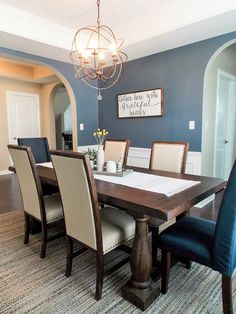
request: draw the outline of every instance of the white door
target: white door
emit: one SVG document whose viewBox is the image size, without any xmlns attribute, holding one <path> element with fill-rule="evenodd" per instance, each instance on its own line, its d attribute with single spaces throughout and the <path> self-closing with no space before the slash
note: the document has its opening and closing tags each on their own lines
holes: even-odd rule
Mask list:
<svg viewBox="0 0 236 314">
<path fill-rule="evenodd" d="M 234 152 L 235 133 L 235 118 L 236 96 L 236 77 L 229 74 L 218 69 L 217 78 L 217 92 L 216 115 L 215 140 L 214 163 L 214 176 L 222 178 L 226 180 L 228 179 L 233 163 L 235 156 Z"/>
<path fill-rule="evenodd" d="M 9 141 L 12 145 L 17 143 L 17 138 L 21 137 L 25 138 L 34 137 L 40 137 L 41 132 L 40 129 L 40 120 L 39 99 L 39 95 L 35 94 L 20 93 L 16 92 L 12 92 L 8 91 L 7 94 L 7 99 L 8 121 Z"/>
</svg>

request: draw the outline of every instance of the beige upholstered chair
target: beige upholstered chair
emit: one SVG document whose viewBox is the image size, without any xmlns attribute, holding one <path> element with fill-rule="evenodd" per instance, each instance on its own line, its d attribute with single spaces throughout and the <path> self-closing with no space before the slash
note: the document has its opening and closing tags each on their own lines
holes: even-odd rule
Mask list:
<svg viewBox="0 0 236 314">
<path fill-rule="evenodd" d="M 104 255 L 116 248 L 126 241 L 133 238 L 135 233 L 135 223 L 132 217 L 125 212 L 116 208 L 106 207 L 100 210 L 97 195 L 95 182 L 89 160 L 87 154 L 74 152 L 51 151 L 51 156 L 57 177 L 63 205 L 65 220 L 67 239 L 67 255 L 66 276 L 70 276 L 72 267 L 72 258 L 84 251 L 83 249 L 77 252 L 73 252 L 73 242 L 77 240 L 89 248 L 96 252 L 97 277 L 96 290 L 96 300 L 100 300 L 102 293 L 103 278 L 104 272 Z"/>
<path fill-rule="evenodd" d="M 127 162 L 129 148 L 130 144 L 130 140 L 125 139 L 119 140 L 111 139 L 107 139 L 104 144 L 104 148 L 105 162 L 109 160 L 112 160 L 118 162 L 119 162 L 121 158 L 123 161 L 122 165 L 125 166 Z"/>
<path fill-rule="evenodd" d="M 184 173 L 186 164 L 186 160 L 189 146 L 189 143 L 185 142 L 166 142 L 156 141 L 152 143 L 150 162 L 149 168 L 151 169 L 160 170 L 179 173 Z"/>
<path fill-rule="evenodd" d="M 24 242 L 26 245 L 29 241 L 30 225 L 31 217 L 41 223 L 42 234 L 41 247 L 41 252 L 40 257 L 43 258 L 46 256 L 46 252 L 47 242 L 63 234 L 62 233 L 48 237 L 48 226 L 55 222 L 63 219 L 63 213 L 61 201 L 59 194 L 53 194 L 49 196 L 43 196 L 42 191 L 41 183 L 37 173 L 37 171 L 33 155 L 30 147 L 11 145 L 7 145 L 14 164 L 19 183 L 23 201 L 25 220 L 25 229 Z"/>
<path fill-rule="evenodd" d="M 185 173 L 186 162 L 189 145 L 189 143 L 185 142 L 166 142 L 156 141 L 152 143 L 151 154 L 149 168 L 150 169 L 166 171 L 180 173 Z M 152 256 L 153 266 L 155 267 L 157 263 L 157 248 L 158 236 L 159 232 L 163 230 L 168 227 L 171 223 L 175 222 L 175 220 L 168 222 L 164 222 L 163 220 L 156 218 L 150 218 L 149 225 L 151 229 L 152 233 Z"/>
</svg>

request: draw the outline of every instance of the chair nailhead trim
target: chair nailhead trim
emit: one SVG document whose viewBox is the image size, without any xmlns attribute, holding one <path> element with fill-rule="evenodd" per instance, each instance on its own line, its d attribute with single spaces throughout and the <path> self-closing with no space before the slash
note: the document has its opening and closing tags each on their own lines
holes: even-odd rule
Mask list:
<svg viewBox="0 0 236 314">
<path fill-rule="evenodd" d="M 52 222 L 57 221 L 63 218 L 63 216 L 58 216 L 60 217 L 57 217 L 47 220 L 47 223 L 51 223 Z"/>
<path fill-rule="evenodd" d="M 103 254 L 105 254 L 112 250 L 113 249 L 117 247 L 121 244 L 133 238 L 134 236 L 135 235 L 130 235 L 132 236 L 128 237 L 114 245 L 108 248 L 104 251 L 103 250 Z"/>
</svg>

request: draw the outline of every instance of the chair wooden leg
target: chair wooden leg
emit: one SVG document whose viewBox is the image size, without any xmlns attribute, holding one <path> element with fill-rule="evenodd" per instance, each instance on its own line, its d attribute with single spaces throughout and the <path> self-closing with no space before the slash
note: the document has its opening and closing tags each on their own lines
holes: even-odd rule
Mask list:
<svg viewBox="0 0 236 314">
<path fill-rule="evenodd" d="M 27 244 L 29 241 L 30 225 L 30 218 L 28 214 L 26 213 L 24 213 L 25 220 L 25 224 L 24 237 L 24 244 Z"/>
<path fill-rule="evenodd" d="M 152 264 L 153 268 L 157 268 L 158 266 L 157 260 L 158 244 L 159 228 L 157 227 L 151 227 L 152 241 Z"/>
<path fill-rule="evenodd" d="M 179 261 L 184 264 L 187 269 L 191 269 L 192 262 L 190 262 L 192 261 L 186 258 L 182 259 L 180 257 Z"/>
<path fill-rule="evenodd" d="M 232 278 L 229 276 L 222 275 L 222 294 L 223 312 L 225 314 L 231 314 L 233 313 L 232 296 Z"/>
<path fill-rule="evenodd" d="M 186 259 L 185 266 L 187 269 L 191 269 L 192 264 L 191 260 L 187 260 Z"/>
<path fill-rule="evenodd" d="M 46 226 L 42 226 L 42 232 L 41 247 L 41 251 L 40 256 L 41 258 L 45 258 L 46 256 L 47 240 L 47 228 Z"/>
<path fill-rule="evenodd" d="M 169 277 L 171 262 L 171 253 L 166 251 L 162 250 L 162 254 L 161 269 L 161 290 L 162 294 L 166 294 L 168 290 Z"/>
<path fill-rule="evenodd" d="M 190 259 L 186 258 L 178 257 L 180 256 L 175 256 L 176 261 L 178 261 L 185 265 L 185 266 L 187 269 L 191 269 L 191 267 L 192 263 Z"/>
<path fill-rule="evenodd" d="M 66 263 L 66 270 L 65 274 L 67 277 L 71 276 L 72 268 L 73 252 L 73 240 L 67 236 L 66 238 L 67 244 L 67 255 L 66 260 L 67 258 Z"/>
<path fill-rule="evenodd" d="M 95 298 L 97 301 L 101 299 L 102 295 L 103 280 L 104 274 L 104 258 L 102 254 L 97 252 L 96 261 L 97 278 L 96 281 L 96 291 Z"/>
</svg>

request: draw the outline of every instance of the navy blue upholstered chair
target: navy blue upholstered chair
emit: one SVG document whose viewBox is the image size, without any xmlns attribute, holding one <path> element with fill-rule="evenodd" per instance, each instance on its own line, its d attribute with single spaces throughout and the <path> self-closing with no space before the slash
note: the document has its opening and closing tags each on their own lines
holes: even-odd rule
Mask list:
<svg viewBox="0 0 236 314">
<path fill-rule="evenodd" d="M 36 138 L 19 138 L 17 139 L 18 143 L 18 145 L 30 147 L 33 155 L 34 157 L 35 163 L 38 163 L 51 162 L 51 157 L 49 152 L 49 148 L 48 141 L 46 137 L 40 137 Z M 42 186 L 43 191 L 43 195 L 50 195 L 58 192 L 58 188 L 45 183 L 43 183 Z"/>
<path fill-rule="evenodd" d="M 51 157 L 50 157 L 48 141 L 46 137 L 40 137 L 36 138 L 18 138 L 18 145 L 30 147 L 34 157 L 36 163 L 50 162 L 51 161 Z"/>
<path fill-rule="evenodd" d="M 222 289 L 223 307 L 224 313 L 233 313 L 232 304 L 232 275 L 236 265 L 236 160 L 232 169 L 228 183 L 224 193 L 217 221 L 216 223 L 214 222 L 194 217 L 186 217 L 179 221 L 162 232 L 159 237 L 159 246 L 162 250 L 162 280 L 161 289 L 163 294 L 167 293 L 168 287 L 171 253 L 181 257 L 186 258 L 216 270 L 222 274 Z"/>
</svg>

